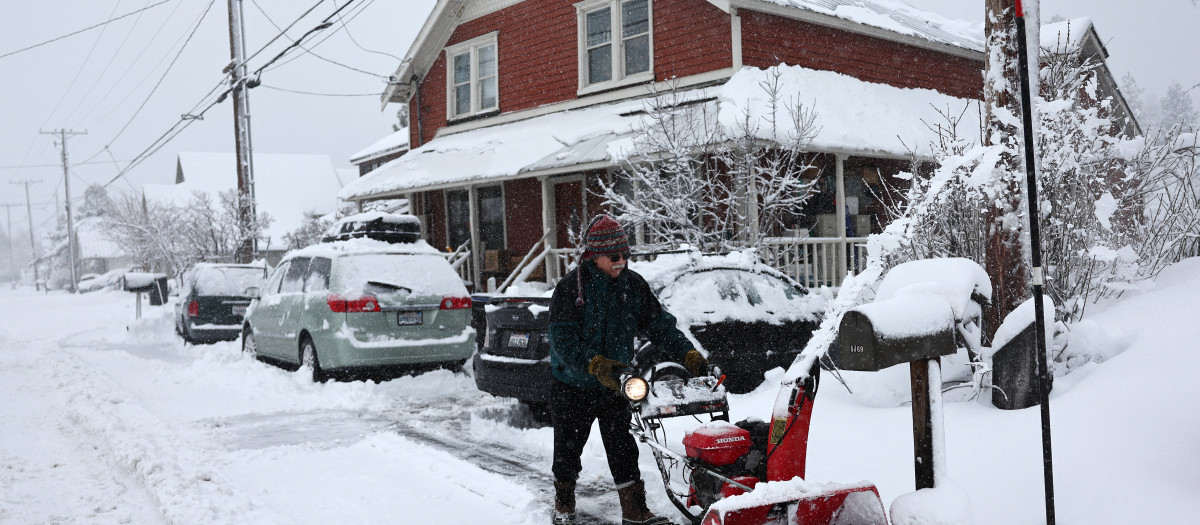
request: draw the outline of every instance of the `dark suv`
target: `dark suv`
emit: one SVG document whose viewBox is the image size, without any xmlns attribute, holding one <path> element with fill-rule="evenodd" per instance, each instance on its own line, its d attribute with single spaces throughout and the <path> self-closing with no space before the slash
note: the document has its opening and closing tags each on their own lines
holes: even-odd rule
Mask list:
<svg viewBox="0 0 1200 525">
<path fill-rule="evenodd" d="M 548 420 L 547 406 L 552 378 L 549 360 L 548 330 L 550 297 L 499 297 L 488 298 L 483 307 L 486 317 L 486 329 L 482 345 L 473 359 L 476 386 L 481 390 L 497 396 L 515 398 L 528 406 L 537 420 Z"/>
</svg>

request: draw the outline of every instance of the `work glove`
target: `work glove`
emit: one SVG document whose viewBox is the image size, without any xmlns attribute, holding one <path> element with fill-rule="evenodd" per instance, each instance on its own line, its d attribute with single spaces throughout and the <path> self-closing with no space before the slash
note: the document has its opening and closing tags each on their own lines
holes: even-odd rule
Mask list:
<svg viewBox="0 0 1200 525">
<path fill-rule="evenodd" d="M 603 386 L 616 391 L 620 391 L 621 387 L 620 382 L 616 375 L 619 370 L 628 367 L 629 365 L 597 354 L 589 363 L 588 368 L 588 372 L 596 377 Z"/>
<path fill-rule="evenodd" d="M 699 351 L 693 349 L 688 351 L 684 358 L 684 367 L 695 377 L 707 376 L 709 364 L 707 360 L 701 355 Z"/>
</svg>

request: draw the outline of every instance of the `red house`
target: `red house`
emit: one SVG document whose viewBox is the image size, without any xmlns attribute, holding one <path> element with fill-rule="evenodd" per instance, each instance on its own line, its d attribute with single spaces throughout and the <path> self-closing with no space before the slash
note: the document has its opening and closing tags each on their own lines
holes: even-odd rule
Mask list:
<svg viewBox="0 0 1200 525">
<path fill-rule="evenodd" d="M 439 0 L 385 93 L 383 101 L 410 104 L 410 151 L 346 186 L 338 197 L 352 201 L 407 197 L 431 244 L 471 254 L 464 274 L 482 287 L 489 276 L 503 282 L 518 266 L 553 279 L 562 269 L 559 258 L 571 247 L 564 227 L 572 213 L 585 218 L 601 211 L 596 182 L 620 166 L 622 145 L 639 120 L 650 86 L 672 80 L 699 100 L 718 105 L 750 100 L 739 86 L 752 85 L 765 69 L 785 64 L 787 87 L 815 106 L 821 131 L 813 142 L 827 187 L 815 222 L 779 246 L 811 260 L 819 250 L 851 250 L 880 225 L 881 211 L 870 190 L 883 179 L 907 168 L 911 148 L 897 137 L 928 132 L 921 120 L 936 118 L 934 105 L 967 104 L 982 98 L 983 34 L 961 34 L 950 21 L 890 1 L 854 0 Z M 845 271 L 845 256 L 830 256 L 821 277 L 793 272 L 802 280 L 836 281 Z"/>
</svg>

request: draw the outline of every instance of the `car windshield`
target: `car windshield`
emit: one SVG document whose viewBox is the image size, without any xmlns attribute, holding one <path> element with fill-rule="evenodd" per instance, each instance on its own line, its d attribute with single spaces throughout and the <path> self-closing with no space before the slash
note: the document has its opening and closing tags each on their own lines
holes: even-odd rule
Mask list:
<svg viewBox="0 0 1200 525">
<path fill-rule="evenodd" d="M 214 267 L 204 269 L 198 272 L 195 281 L 195 289 L 197 294 L 205 296 L 244 296 L 248 288 L 254 287 L 261 288 L 265 275 L 263 268 L 241 267 Z"/>
<path fill-rule="evenodd" d="M 660 299 L 669 312 L 691 324 L 732 320 L 738 320 L 750 322 L 763 321 L 774 324 L 797 320 L 816 320 L 825 307 L 825 301 L 820 295 L 807 293 L 796 285 L 772 275 L 732 269 L 716 269 L 687 273 L 665 286 L 660 294 Z"/>
<path fill-rule="evenodd" d="M 352 294 L 365 292 L 447 296 L 467 296 L 467 291 L 459 276 L 442 256 L 431 254 L 376 254 L 355 254 L 342 257 L 335 263 L 330 288 L 336 293 Z"/>
</svg>

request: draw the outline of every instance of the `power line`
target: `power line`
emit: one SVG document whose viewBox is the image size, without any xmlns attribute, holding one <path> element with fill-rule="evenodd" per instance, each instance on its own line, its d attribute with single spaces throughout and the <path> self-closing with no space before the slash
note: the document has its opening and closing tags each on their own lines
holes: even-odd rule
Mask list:
<svg viewBox="0 0 1200 525">
<path fill-rule="evenodd" d="M 342 67 L 349 70 L 380 78 L 387 79 L 386 76 L 375 73 L 344 64 L 325 57 L 314 52 L 309 48 L 296 44 L 296 47 L 298 47 L 314 57 L 326 62 Z M 252 2 L 262 15 L 278 30 L 282 30 L 265 11 L 258 3 L 257 0 L 252 0 Z M 339 21 L 342 21 L 342 27 L 345 28 L 345 21 L 342 20 L 340 15 L 338 15 Z"/>
<path fill-rule="evenodd" d="M 26 51 L 91 30 L 108 24 L 158 6 L 173 0 L 163 0 L 155 4 L 143 8 L 117 17 L 111 18 L 105 21 L 92 26 L 87 27 L 68 34 L 58 37 L 36 44 L 0 55 L 0 59 Z"/>
<path fill-rule="evenodd" d="M 210 0 L 208 5 L 200 16 L 175 56 L 168 65 L 166 69 L 138 108 L 124 125 L 118 132 L 104 147 L 111 146 L 124 132 L 129 127 L 156 92 L 188 45 L 199 28 L 207 14 L 216 1 Z"/>
<path fill-rule="evenodd" d="M 94 41 L 83 61 L 60 98 L 41 127 L 47 126 L 70 93 L 78 79 L 86 67 L 97 47 L 107 29 L 106 25 Z M 119 6 L 119 2 L 113 6 L 113 13 Z"/>
<path fill-rule="evenodd" d="M 374 0 L 370 0 L 366 3 L 355 6 L 353 13 L 349 15 L 348 20 L 344 20 L 341 27 L 334 31 L 329 33 L 319 40 L 308 47 L 300 47 L 312 55 L 340 66 L 382 78 L 386 80 L 389 77 L 368 72 L 329 60 L 317 55 L 311 51 L 345 27 L 347 22 L 352 21 L 374 2 Z M 340 11 L 355 0 L 350 0 L 323 21 L 331 25 L 330 20 L 335 16 L 339 16 Z M 271 69 L 277 69 L 304 55 L 294 55 L 294 56 L 275 66 Z"/>
<path fill-rule="evenodd" d="M 0 169 L 10 169 L 17 170 L 22 169 L 45 168 L 56 168 L 61 167 L 61 164 L 38 164 L 36 165 L 14 165 L 0 166 Z M 90 162 L 86 161 L 84 162 L 74 163 L 70 165 L 72 167 L 95 164 L 106 164 L 111 161 L 104 161 Z M 128 161 L 119 161 L 123 163 Z"/>
<path fill-rule="evenodd" d="M 137 27 L 145 11 L 139 13 L 129 27 L 121 41 L 109 59 L 96 77 L 95 83 L 97 83 L 103 78 L 123 49 Z M 77 103 L 68 115 L 62 120 L 67 123 L 77 113 L 82 106 L 95 91 L 90 89 Z M 151 0 L 146 0 L 147 6 Z"/>
<path fill-rule="evenodd" d="M 288 89 L 264 84 L 260 84 L 260 87 L 262 87 L 274 90 L 298 94 L 315 96 L 338 97 L 379 97 L 381 93 L 344 94 L 320 93 Z"/>
</svg>

